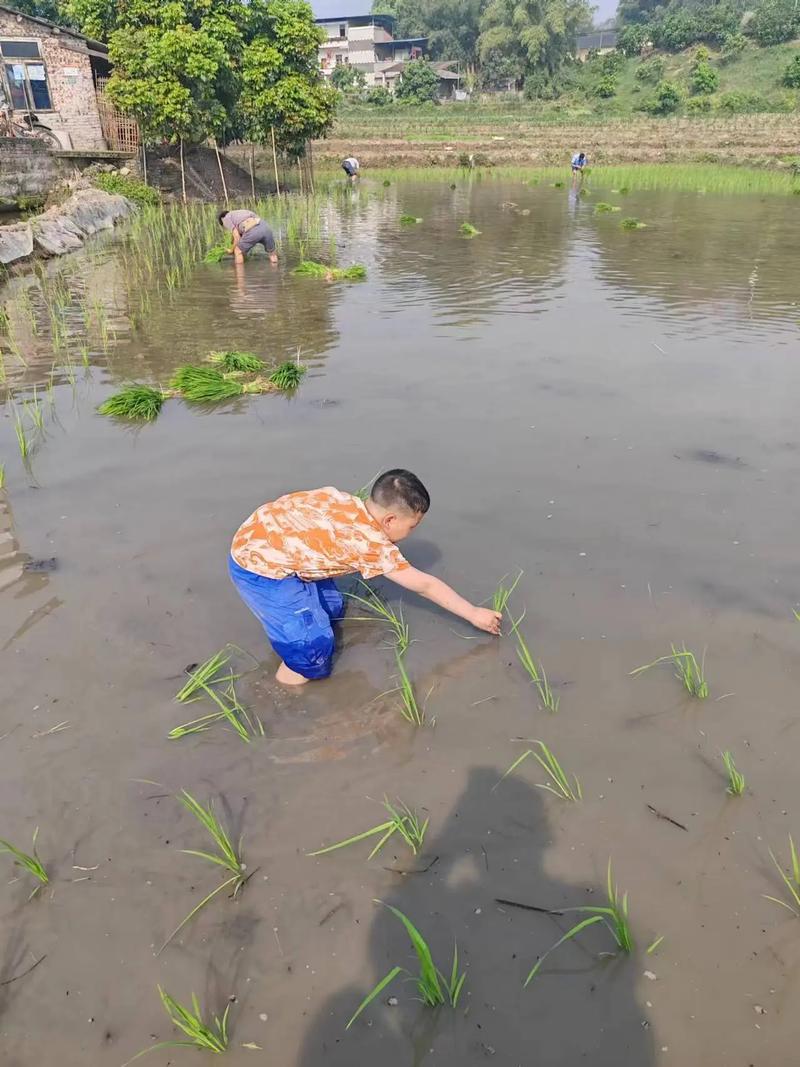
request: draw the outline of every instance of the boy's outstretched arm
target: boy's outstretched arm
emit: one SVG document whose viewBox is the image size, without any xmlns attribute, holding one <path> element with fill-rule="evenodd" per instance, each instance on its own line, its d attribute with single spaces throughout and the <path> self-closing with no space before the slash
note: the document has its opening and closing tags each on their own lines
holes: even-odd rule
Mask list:
<svg viewBox="0 0 800 1067">
<path fill-rule="evenodd" d="M 403 588 L 415 592 L 469 622 L 477 628 L 496 635 L 500 634 L 501 613 L 482 607 L 471 604 L 445 583 L 436 577 L 411 566 L 388 572 L 385 576 Z"/>
</svg>

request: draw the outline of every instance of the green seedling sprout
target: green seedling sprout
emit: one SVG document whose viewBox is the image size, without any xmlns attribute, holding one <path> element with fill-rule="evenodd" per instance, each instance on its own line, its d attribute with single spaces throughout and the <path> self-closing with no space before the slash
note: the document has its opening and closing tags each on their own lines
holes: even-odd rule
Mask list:
<svg viewBox="0 0 800 1067">
<path fill-rule="evenodd" d="M 416 856 L 421 849 L 430 820 L 421 822 L 417 814 L 400 801 L 396 808 L 384 797 L 383 805 L 390 816 L 389 820 L 359 834 L 308 854 L 312 857 L 323 855 L 381 834 L 380 838 L 368 856 L 368 861 L 373 859 L 396 832 Z"/>
<path fill-rule="evenodd" d="M 227 1021 L 231 1006 L 229 1001 L 221 1018 L 215 1015 L 210 1025 L 203 1022 L 200 1006 L 196 996 L 192 992 L 192 1008 L 187 1008 L 176 1001 L 159 985 L 158 990 L 163 1006 L 172 1023 L 186 1035 L 189 1040 L 159 1042 L 139 1052 L 122 1066 L 125 1067 L 147 1054 L 160 1049 L 179 1047 L 189 1047 L 219 1053 L 226 1051 L 228 1047 Z"/>
<path fill-rule="evenodd" d="M 419 705 L 411 682 L 404 664 L 403 655 L 398 648 L 396 652 L 396 659 L 400 684 L 395 691 L 399 691 L 401 698 L 400 712 L 406 720 L 416 726 L 423 726 L 426 720 L 425 709 Z"/>
<path fill-rule="evenodd" d="M 375 903 L 382 904 L 402 923 L 408 935 L 418 959 L 419 971 L 418 975 L 411 975 L 402 967 L 396 966 L 379 982 L 363 1000 L 347 1024 L 347 1030 L 361 1014 L 388 985 L 399 975 L 403 973 L 414 979 L 420 999 L 429 1007 L 436 1007 L 443 1004 L 447 1001 L 453 1009 L 457 1006 L 466 977 L 466 972 L 459 973 L 457 943 L 454 947 L 453 960 L 448 978 L 435 966 L 429 946 L 422 935 L 407 916 L 398 909 L 375 899 Z"/>
<path fill-rule="evenodd" d="M 480 235 L 481 231 L 476 228 L 472 223 L 464 221 L 459 228 L 459 231 L 463 237 L 471 238 Z"/>
<path fill-rule="evenodd" d="M 360 584 L 364 591 L 363 596 L 353 593 L 345 594 L 351 599 L 355 601 L 371 613 L 367 616 L 360 617 L 356 616 L 351 617 L 351 621 L 372 621 L 376 619 L 384 623 L 394 637 L 394 646 L 401 655 L 406 652 L 411 643 L 409 626 L 404 619 L 401 605 L 395 611 L 374 589 L 362 580 Z"/>
<path fill-rule="evenodd" d="M 539 958 L 524 982 L 524 987 L 528 986 L 542 966 L 546 958 L 561 945 L 574 937 L 587 927 L 602 922 L 611 934 L 619 950 L 627 954 L 632 953 L 634 945 L 628 918 L 628 893 L 621 895 L 613 880 L 611 860 L 609 860 L 607 874 L 607 906 L 583 906 L 561 909 L 562 912 L 575 912 L 587 914 L 587 918 L 582 920 L 565 933 L 556 943 Z M 662 941 L 663 937 L 653 942 L 648 951 L 654 951 Z"/>
<path fill-rule="evenodd" d="M 552 712 L 557 712 L 560 704 L 560 698 L 555 695 L 549 683 L 542 664 L 537 664 L 518 627 L 524 616 L 524 612 L 515 622 L 512 618 L 512 629 L 517 641 L 517 655 L 527 673 L 536 686 L 543 706 Z"/>
<path fill-rule="evenodd" d="M 4 489 L 5 481 L 5 464 L 0 462 L 0 490 Z"/>
<path fill-rule="evenodd" d="M 504 585 L 508 576 L 504 575 L 493 595 L 492 602 L 492 607 L 494 611 L 504 613 L 511 595 L 516 588 L 523 574 L 521 569 L 517 576 L 509 586 Z"/>
<path fill-rule="evenodd" d="M 226 377 L 220 370 L 187 364 L 177 370 L 170 383 L 170 388 L 180 393 L 188 402 L 201 403 L 210 403 L 224 401 L 243 394 L 242 384 Z"/>
<path fill-rule="evenodd" d="M 101 404 L 97 410 L 101 415 L 133 421 L 153 421 L 161 411 L 165 397 L 162 391 L 151 387 L 137 384 L 131 384 L 114 394 Z"/>
<path fill-rule="evenodd" d="M 744 776 L 738 770 L 735 765 L 734 759 L 730 751 L 726 749 L 721 755 L 722 760 L 728 775 L 728 786 L 726 791 L 733 796 L 740 796 L 745 792 L 746 784 Z"/>
<path fill-rule="evenodd" d="M 554 754 L 542 740 L 533 740 L 534 744 L 539 746 L 539 752 L 532 749 L 527 750 L 513 762 L 493 789 L 515 771 L 528 757 L 533 756 L 551 779 L 549 783 L 537 783 L 537 787 L 548 791 L 558 797 L 575 803 L 582 799 L 582 791 L 580 782 L 577 776 L 573 775 L 574 785 L 570 783 L 569 779 Z"/>
<path fill-rule="evenodd" d="M 790 874 L 786 873 L 783 867 L 770 848 L 769 852 L 770 856 L 784 883 L 794 904 L 790 904 L 785 901 L 773 896 L 765 895 L 765 899 L 769 900 L 791 911 L 796 917 L 800 917 L 800 860 L 792 836 L 789 834 Z"/>
<path fill-rule="evenodd" d="M 241 651 L 235 646 L 228 645 L 199 665 L 191 672 L 187 671 L 189 680 L 176 695 L 175 700 L 182 703 L 201 698 L 198 692 L 202 687 L 224 681 L 234 681 L 239 676 L 233 674 L 231 669 L 224 677 L 220 677 L 220 671 L 229 663 L 234 650 Z"/>
<path fill-rule="evenodd" d="M 14 406 L 13 410 L 14 426 L 14 430 L 21 458 L 25 461 L 29 457 L 31 450 L 31 446 L 26 434 L 24 422 L 16 408 Z"/>
<path fill-rule="evenodd" d="M 238 698 L 234 683 L 240 676 L 230 668 L 226 671 L 233 651 L 248 655 L 236 645 L 229 644 L 189 673 L 189 680 L 176 695 L 176 701 L 183 703 L 192 702 L 207 696 L 216 706 L 216 711 L 176 727 L 168 733 L 168 739 L 179 739 L 187 735 L 204 732 L 217 722 L 228 721 L 242 741 L 249 743 L 251 736 L 264 735 L 263 723 L 256 717 L 252 720 Z"/>
<path fill-rule="evenodd" d="M 196 856 L 221 867 L 231 875 L 190 911 L 156 952 L 157 957 L 193 917 L 218 894 L 228 888 L 232 888 L 231 896 L 235 899 L 249 877 L 246 873 L 246 867 L 241 855 L 241 838 L 235 847 L 227 832 L 215 815 L 212 802 L 206 808 L 187 792 L 183 790 L 178 798 L 183 805 L 198 821 L 207 832 L 217 847 L 217 852 L 188 849 L 179 850 L 185 854 Z"/>
<path fill-rule="evenodd" d="M 209 361 L 220 366 L 224 372 L 230 373 L 234 372 L 257 373 L 263 370 L 265 365 L 263 361 L 253 354 L 248 352 L 234 351 L 225 351 L 223 352 L 211 352 L 208 357 Z"/>
<path fill-rule="evenodd" d="M 380 472 L 380 469 L 373 476 L 368 483 L 363 486 L 353 494 L 355 496 L 363 502 L 365 502 L 369 497 L 372 485 Z"/>
<path fill-rule="evenodd" d="M 300 363 L 299 360 L 288 360 L 280 364 L 270 376 L 268 380 L 279 389 L 283 391 L 290 391 L 297 388 L 306 372 L 306 368 Z"/>
<path fill-rule="evenodd" d="M 679 649 L 672 645 L 670 655 L 661 657 L 649 664 L 644 665 L 630 672 L 630 676 L 635 676 L 665 662 L 671 662 L 676 669 L 676 675 L 682 682 L 686 690 L 693 696 L 699 699 L 704 699 L 708 697 L 708 685 L 704 674 L 705 648 L 699 666 L 693 652 L 687 650 L 684 643 L 683 648 Z"/>
<path fill-rule="evenodd" d="M 28 898 L 29 900 L 33 898 L 43 885 L 47 885 L 49 881 L 48 873 L 38 857 L 36 846 L 39 830 L 38 825 L 34 831 L 32 841 L 32 855 L 27 854 L 4 839 L 0 839 L 0 852 L 6 852 L 14 856 L 14 864 L 25 869 L 37 879 L 39 883 L 34 889 Z"/>
</svg>

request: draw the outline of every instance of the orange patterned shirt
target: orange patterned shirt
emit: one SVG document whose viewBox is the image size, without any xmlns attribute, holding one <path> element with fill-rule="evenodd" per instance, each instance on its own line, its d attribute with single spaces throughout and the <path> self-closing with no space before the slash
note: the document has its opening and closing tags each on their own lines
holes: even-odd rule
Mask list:
<svg viewBox="0 0 800 1067">
<path fill-rule="evenodd" d="M 359 498 L 331 487 L 320 489 L 287 494 L 258 508 L 240 527 L 233 538 L 231 553 L 236 563 L 247 570 L 272 579 L 279 579 L 295 574 L 303 580 L 312 581 L 359 572 L 365 580 L 410 566 L 395 544 L 390 541 Z"/>
</svg>

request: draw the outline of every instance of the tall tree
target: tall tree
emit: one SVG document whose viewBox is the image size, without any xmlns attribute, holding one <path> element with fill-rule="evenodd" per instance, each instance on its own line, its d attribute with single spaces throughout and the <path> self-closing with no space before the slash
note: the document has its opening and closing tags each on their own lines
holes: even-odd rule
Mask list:
<svg viewBox="0 0 800 1067">
<path fill-rule="evenodd" d="M 519 78 L 538 71 L 552 77 L 574 51 L 577 34 L 591 25 L 591 8 L 586 0 L 490 0 L 483 14 L 479 42 L 479 55 L 482 62 L 506 60 Z"/>
<path fill-rule="evenodd" d="M 427 36 L 430 57 L 436 59 L 457 60 L 471 67 L 477 62 L 477 44 L 480 31 L 480 19 L 485 0 L 373 0 L 373 12 L 393 15 L 396 20 L 395 33 L 399 38 Z"/>
</svg>

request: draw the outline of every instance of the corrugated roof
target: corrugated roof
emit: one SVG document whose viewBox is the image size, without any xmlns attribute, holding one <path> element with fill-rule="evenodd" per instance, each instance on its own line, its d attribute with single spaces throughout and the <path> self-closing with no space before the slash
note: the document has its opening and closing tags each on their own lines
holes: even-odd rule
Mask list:
<svg viewBox="0 0 800 1067">
<path fill-rule="evenodd" d="M 47 19 L 20 11 L 10 6 L 0 4 L 0 10 L 9 14 L 41 25 L 50 29 L 54 29 L 61 33 L 87 42 L 95 52 L 99 51 L 101 58 L 107 58 L 107 46 L 103 43 L 90 38 L 76 30 L 61 26 Z"/>
</svg>

